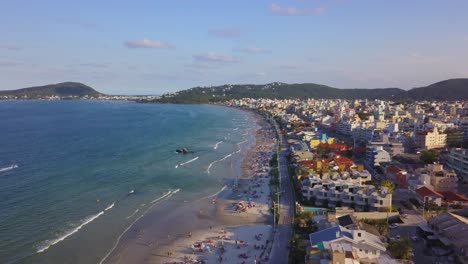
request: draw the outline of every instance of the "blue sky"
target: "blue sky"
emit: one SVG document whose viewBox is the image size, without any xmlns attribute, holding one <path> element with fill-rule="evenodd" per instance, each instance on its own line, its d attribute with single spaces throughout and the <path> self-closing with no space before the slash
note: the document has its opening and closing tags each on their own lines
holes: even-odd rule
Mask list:
<svg viewBox="0 0 468 264">
<path fill-rule="evenodd" d="M 256 0 L 216 1 L 151 0 L 132 1 L 102 0 L 98 1 L 4 0 L 0 4 L 0 89 L 4 90 L 67 81 L 83 82 L 102 92 L 113 94 L 158 94 L 200 86 L 227 84 L 283 82 L 292 83 L 314 82 L 341 88 L 368 88 L 397 87 L 406 89 L 425 85 L 445 79 L 468 77 L 468 0 L 441 1 L 437 0 L 394 0 L 390 1 L 362 0 L 310 0 L 272 1 Z"/>
</svg>

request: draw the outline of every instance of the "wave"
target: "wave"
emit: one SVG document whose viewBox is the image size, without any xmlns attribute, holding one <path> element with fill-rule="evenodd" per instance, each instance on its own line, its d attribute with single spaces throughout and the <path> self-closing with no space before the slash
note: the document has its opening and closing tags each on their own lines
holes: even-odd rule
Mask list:
<svg viewBox="0 0 468 264">
<path fill-rule="evenodd" d="M 210 198 L 216 196 L 226 189 L 227 187 L 226 185 L 224 186 L 217 192 L 211 195 L 203 197 L 197 200 L 201 200 Z"/>
<path fill-rule="evenodd" d="M 238 127 L 234 129 L 232 130 L 235 131 L 236 131 L 240 128 Z"/>
<path fill-rule="evenodd" d="M 47 244 L 37 250 L 37 253 L 39 253 L 43 252 L 52 246 L 64 240 L 68 237 L 79 231 L 81 228 L 90 223 L 105 213 L 102 211 L 97 214 L 89 217 L 87 218 L 78 226 L 66 233 L 62 236 L 58 238 L 51 240 L 47 241 Z"/>
<path fill-rule="evenodd" d="M 137 209 L 133 212 L 135 213 L 133 213 L 127 217 L 125 218 L 128 219 L 135 215 L 139 210 L 140 209 Z"/>
<path fill-rule="evenodd" d="M 113 208 L 115 204 L 115 202 L 113 202 L 113 203 L 97 214 L 86 218 L 85 219 L 80 225 L 71 230 L 67 232 L 62 236 L 58 238 L 51 240 L 47 241 L 45 246 L 39 248 L 37 252 L 38 253 L 44 252 L 46 250 L 52 246 L 64 240 L 68 237 L 79 231 L 81 228 L 90 223 L 102 215 L 107 211 Z"/>
<path fill-rule="evenodd" d="M 223 161 L 230 157 L 234 154 L 239 153 L 241 150 L 240 145 L 248 141 L 249 140 L 244 140 L 244 141 L 237 143 L 238 149 L 238 150 L 229 154 L 218 160 L 216 160 L 210 163 L 207 168 L 208 169 L 206 171 L 209 175 L 211 167 L 216 163 L 222 161 Z"/>
<path fill-rule="evenodd" d="M 115 204 L 115 202 L 111 204 L 111 205 L 104 209 L 104 211 L 105 211 L 109 210 L 113 208 Z"/>
<path fill-rule="evenodd" d="M 186 162 L 179 164 L 179 166 L 182 166 L 197 160 L 199 157 L 196 157 Z"/>
<path fill-rule="evenodd" d="M 100 264 L 102 264 L 110 255 L 115 249 L 120 241 L 123 235 L 140 219 L 151 209 L 152 209 L 155 204 L 156 206 L 156 203 L 148 207 L 144 213 L 133 221 L 122 233 L 117 239 L 112 248 L 104 257 L 99 263 Z M 162 196 L 162 197 L 167 199 L 174 194 L 180 191 L 180 189 L 176 189 L 175 191 L 170 191 L 166 194 Z M 162 201 L 159 198 L 155 200 Z"/>
<path fill-rule="evenodd" d="M 0 167 L 0 172 L 2 172 L 12 170 L 19 167 L 19 166 L 15 164 L 7 167 L 1 168 Z"/>
<path fill-rule="evenodd" d="M 162 196 L 157 198 L 151 202 L 151 204 L 156 202 L 165 198 L 173 192 L 171 191 L 169 191 L 163 195 Z"/>
<path fill-rule="evenodd" d="M 213 148 L 216 150 L 218 147 L 218 145 L 222 143 L 224 141 L 220 141 L 216 143 Z"/>
</svg>

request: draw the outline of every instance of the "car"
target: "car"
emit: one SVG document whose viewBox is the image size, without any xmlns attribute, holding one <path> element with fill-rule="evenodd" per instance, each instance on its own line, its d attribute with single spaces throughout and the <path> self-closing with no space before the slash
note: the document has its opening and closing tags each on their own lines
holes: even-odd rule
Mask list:
<svg viewBox="0 0 468 264">
<path fill-rule="evenodd" d="M 414 241 L 418 241 L 419 240 L 418 236 L 413 236 L 410 238 Z"/>
<path fill-rule="evenodd" d="M 396 223 L 394 223 L 389 226 L 390 229 L 394 229 L 398 227 L 399 225 Z"/>
<path fill-rule="evenodd" d="M 401 237 L 400 235 L 396 235 L 395 237 L 398 241 Z"/>
<path fill-rule="evenodd" d="M 401 217 L 405 219 L 409 218 L 408 217 L 408 214 L 401 214 Z"/>
</svg>

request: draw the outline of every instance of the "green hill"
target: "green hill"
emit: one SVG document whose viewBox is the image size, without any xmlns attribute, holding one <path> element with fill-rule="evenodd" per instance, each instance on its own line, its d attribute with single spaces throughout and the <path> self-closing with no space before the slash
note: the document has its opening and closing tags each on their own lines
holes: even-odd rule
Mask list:
<svg viewBox="0 0 468 264">
<path fill-rule="evenodd" d="M 154 102 L 167 103 L 209 103 L 233 99 L 250 98 L 266 98 L 289 99 L 299 98 L 300 99 L 314 98 L 333 99 L 382 99 L 399 101 L 406 100 L 468 100 L 468 79 L 453 79 L 433 84 L 426 87 L 415 88 L 407 91 L 397 88 L 369 89 L 340 89 L 322 85 L 309 83 L 303 84 L 272 83 L 264 85 L 227 85 L 208 87 L 197 87 L 170 94 L 163 95 L 160 99 L 155 100 Z"/>
<path fill-rule="evenodd" d="M 103 94 L 98 92 L 92 88 L 81 83 L 73 82 L 65 82 L 61 83 L 41 86 L 32 87 L 14 90 L 8 90 L 0 91 L 0 97 L 4 96 L 22 98 L 26 97 L 29 99 L 34 99 L 47 97 L 54 96 L 58 96 L 63 98 L 70 97 L 81 98 L 86 96 L 91 97 L 95 97 Z"/>
</svg>

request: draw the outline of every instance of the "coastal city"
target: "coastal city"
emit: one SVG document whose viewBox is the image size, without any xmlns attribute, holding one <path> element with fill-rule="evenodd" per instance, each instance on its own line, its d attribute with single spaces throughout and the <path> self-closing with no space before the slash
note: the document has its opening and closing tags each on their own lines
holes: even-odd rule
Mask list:
<svg viewBox="0 0 468 264">
<path fill-rule="evenodd" d="M 468 179 L 468 123 L 466 102 L 426 102 L 401 103 L 378 100 L 335 100 L 315 99 L 301 100 L 241 99 L 228 101 L 225 105 L 251 110 L 262 114 L 274 124 L 278 124 L 278 139 L 285 141 L 280 151 L 286 151 L 285 160 L 278 165 L 286 167 L 281 177 L 284 182 L 291 181 L 291 190 L 280 188 L 281 197 L 292 191 L 292 197 L 278 199 L 280 207 L 294 207 L 293 211 L 281 210 L 277 224 L 286 228 L 282 233 L 292 234 L 288 246 L 290 263 L 467 263 L 468 235 L 467 187 Z M 290 223 L 281 220 L 286 217 L 293 218 Z"/>
</svg>

